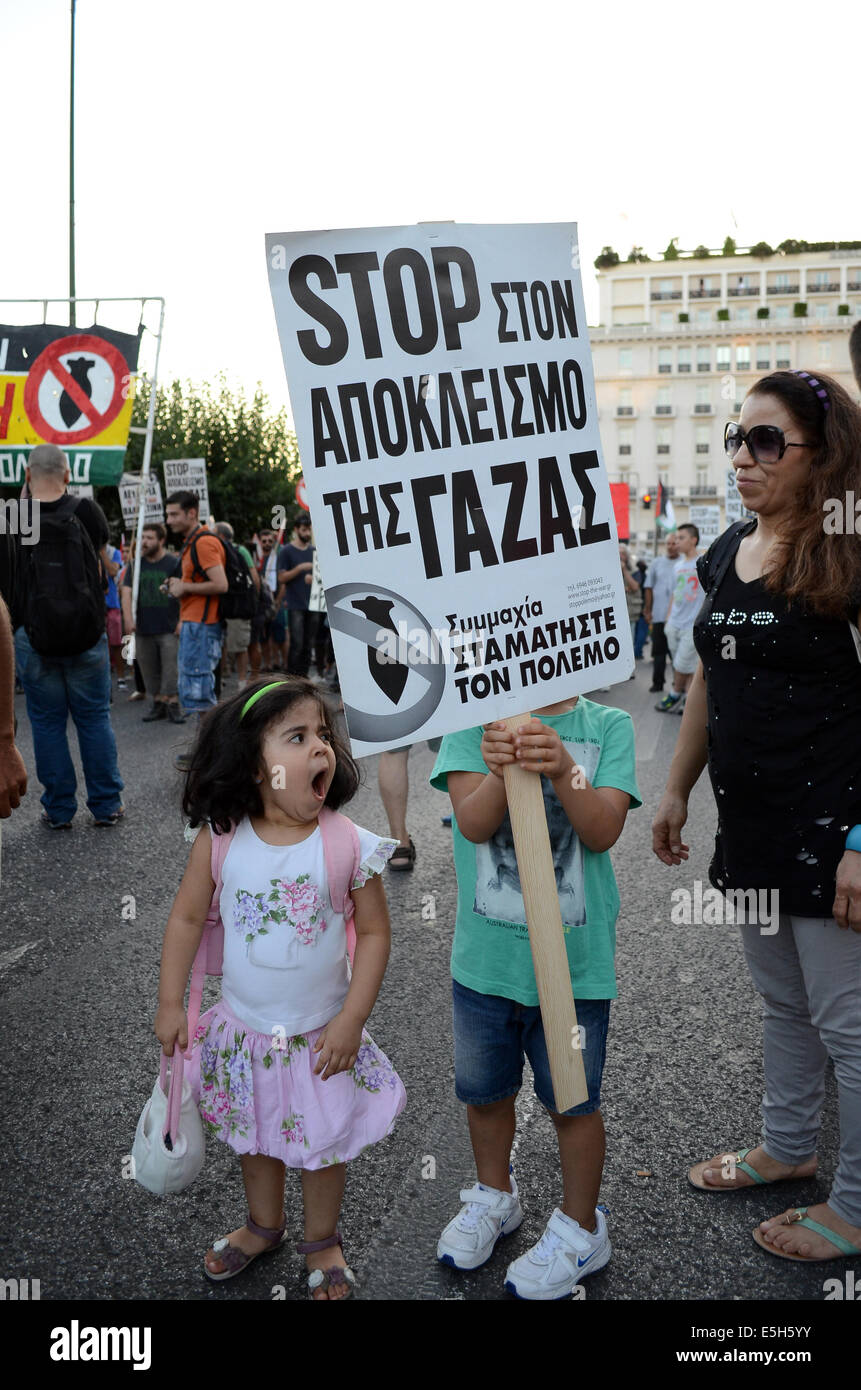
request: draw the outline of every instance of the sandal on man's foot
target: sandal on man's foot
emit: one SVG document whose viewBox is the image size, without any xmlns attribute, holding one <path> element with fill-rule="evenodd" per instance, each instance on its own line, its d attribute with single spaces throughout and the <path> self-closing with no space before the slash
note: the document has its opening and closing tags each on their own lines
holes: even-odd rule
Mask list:
<svg viewBox="0 0 861 1390">
<path fill-rule="evenodd" d="M 388 862 L 388 868 L 392 871 L 409 871 L 413 869 L 417 855 L 416 848 L 410 836 L 408 845 L 399 845 L 392 854 Z"/>
<path fill-rule="evenodd" d="M 765 1178 L 744 1160 L 753 1150 L 752 1146 L 733 1153 L 728 1152 L 717 1162 L 713 1159 L 696 1164 L 688 1171 L 688 1178 L 692 1185 L 699 1190 L 711 1193 L 730 1192 L 750 1190 L 750 1185 L 731 1186 L 705 1183 L 704 1174 L 706 1169 L 723 1169 L 724 1164 L 730 1163 L 732 1171 L 721 1176 L 732 1178 L 735 1170 L 740 1170 L 753 1180 L 752 1185 L 770 1185 L 781 1182 L 799 1182 L 808 1180 L 815 1175 L 793 1175 L 770 1179 Z"/>
<path fill-rule="evenodd" d="M 783 1218 L 787 1225 L 798 1224 L 819 1234 L 835 1247 L 835 1255 L 813 1256 L 782 1250 L 766 1240 L 759 1226 L 752 1231 L 753 1238 L 760 1247 L 771 1254 L 784 1259 L 806 1263 L 823 1262 L 861 1255 L 861 1249 L 853 1244 L 839 1233 L 807 1216 L 808 1207 L 800 1207 Z"/>
<path fill-rule="evenodd" d="M 255 1254 L 247 1254 L 237 1246 L 230 1244 L 227 1236 L 215 1241 L 211 1247 L 219 1262 L 227 1267 L 221 1272 L 211 1272 L 204 1261 L 204 1272 L 211 1281 L 219 1282 L 234 1277 L 261 1255 L 272 1253 L 285 1242 L 287 1221 L 285 1216 L 279 1228 L 263 1228 L 253 1221 L 249 1213 L 245 1224 L 249 1232 L 270 1242 L 269 1247 Z"/>
<path fill-rule="evenodd" d="M 350 1267 L 335 1265 L 325 1269 L 318 1268 L 309 1272 L 307 1282 L 310 1298 L 314 1300 L 314 1293 L 318 1290 L 328 1291 L 330 1285 L 346 1285 L 348 1290 L 343 1299 L 350 1298 L 358 1281 Z M 342 1247 L 342 1236 L 338 1229 L 333 1235 L 323 1240 L 312 1242 L 303 1241 L 296 1244 L 296 1252 L 303 1255 L 315 1253 L 334 1246 Z"/>
</svg>

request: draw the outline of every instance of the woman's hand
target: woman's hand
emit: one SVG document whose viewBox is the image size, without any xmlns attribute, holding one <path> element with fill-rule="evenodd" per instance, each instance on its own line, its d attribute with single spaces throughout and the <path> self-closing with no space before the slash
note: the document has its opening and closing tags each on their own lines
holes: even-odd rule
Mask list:
<svg viewBox="0 0 861 1390">
<path fill-rule="evenodd" d="M 849 928 L 861 934 L 861 852 L 846 850 L 837 868 L 835 897 L 831 913 L 841 929 Z"/>
<path fill-rule="evenodd" d="M 515 730 L 515 754 L 518 764 L 526 771 L 536 772 L 548 777 L 552 781 L 570 774 L 573 762 L 556 730 L 542 724 L 539 719 L 535 718 Z"/>
<path fill-rule="evenodd" d="M 188 1048 L 188 1025 L 186 1012 L 182 1005 L 160 1005 L 154 1021 L 154 1031 L 161 1044 L 164 1055 L 172 1056 L 177 1042 L 184 1053 Z"/>
<path fill-rule="evenodd" d="M 362 1040 L 362 1022 L 354 1016 L 346 1014 L 342 1011 L 327 1023 L 313 1047 L 314 1052 L 321 1053 L 314 1071 L 316 1075 L 322 1074 L 323 1081 L 340 1072 L 350 1070 L 355 1064 Z"/>
<path fill-rule="evenodd" d="M 485 726 L 480 747 L 481 755 L 491 773 L 502 779 L 504 766 L 515 764 L 514 735 L 501 720 Z"/>
<path fill-rule="evenodd" d="M 688 805 L 685 797 L 667 792 L 662 799 L 652 826 L 653 844 L 653 851 L 662 862 L 671 866 L 675 866 L 688 859 L 689 847 L 681 841 L 681 831 L 687 819 Z"/>
</svg>

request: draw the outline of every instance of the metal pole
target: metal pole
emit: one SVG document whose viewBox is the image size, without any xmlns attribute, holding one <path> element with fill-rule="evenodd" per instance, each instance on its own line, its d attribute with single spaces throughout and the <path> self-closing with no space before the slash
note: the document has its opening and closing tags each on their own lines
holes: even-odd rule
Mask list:
<svg viewBox="0 0 861 1390">
<path fill-rule="evenodd" d="M 146 491 L 149 476 L 154 430 L 154 423 L 159 360 L 162 337 L 165 306 L 162 299 L 160 306 L 160 314 L 154 366 L 151 380 L 145 443 L 141 477 L 132 585 L 132 616 L 136 624 L 141 560 L 141 539 L 145 513 Z"/>
<path fill-rule="evenodd" d="M 76 308 L 75 304 L 76 288 L 75 265 L 75 221 L 74 214 L 75 192 L 74 167 L 74 92 L 75 70 L 75 34 L 76 0 L 71 0 L 70 84 L 69 149 L 69 284 L 70 306 L 70 326 L 76 326 Z"/>
</svg>

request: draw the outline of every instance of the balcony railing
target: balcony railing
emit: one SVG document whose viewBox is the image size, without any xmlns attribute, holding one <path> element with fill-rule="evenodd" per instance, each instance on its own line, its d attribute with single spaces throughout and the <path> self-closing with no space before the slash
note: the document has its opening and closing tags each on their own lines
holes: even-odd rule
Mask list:
<svg viewBox="0 0 861 1390">
<path fill-rule="evenodd" d="M 695 450 L 698 455 L 708 454 L 710 450 L 710 445 L 706 443 L 699 443 L 695 445 Z"/>
<path fill-rule="evenodd" d="M 835 283 L 830 282 L 828 283 L 818 283 L 808 284 L 807 291 L 814 294 L 819 293 L 838 292 L 840 287 L 839 282 Z"/>
<path fill-rule="evenodd" d="M 622 405 L 616 407 L 616 416 L 626 416 L 630 417 L 634 415 L 634 408 L 631 406 L 620 406 Z"/>
<path fill-rule="evenodd" d="M 687 363 L 679 362 L 676 370 L 680 373 L 691 373 L 691 364 Z"/>
<path fill-rule="evenodd" d="M 710 362 L 697 362 L 697 372 L 710 372 L 712 369 Z"/>
<path fill-rule="evenodd" d="M 791 359 L 783 358 L 778 358 L 776 361 L 776 369 L 788 369 L 791 365 Z"/>
<path fill-rule="evenodd" d="M 733 297 L 756 296 L 760 293 L 759 287 L 745 286 L 728 287 L 728 296 Z"/>
<path fill-rule="evenodd" d="M 658 370 L 659 374 L 667 374 L 671 373 L 672 369 L 672 365 L 668 363 L 662 363 L 658 365 Z"/>
<path fill-rule="evenodd" d="M 855 280 L 853 281 L 847 281 L 847 292 L 853 292 L 861 290 L 861 280 Z"/>
<path fill-rule="evenodd" d="M 620 444 L 618 447 L 618 451 L 619 455 L 631 455 L 632 451 L 632 446 L 629 444 Z"/>
<path fill-rule="evenodd" d="M 693 299 L 708 298 L 719 298 L 721 293 L 719 288 L 715 289 L 709 288 L 702 288 L 704 289 L 689 290 L 689 298 Z"/>
<path fill-rule="evenodd" d="M 669 292 L 663 291 L 664 292 L 652 291 L 650 297 L 652 301 L 663 301 L 678 300 L 682 298 L 682 290 L 674 290 Z"/>
<path fill-rule="evenodd" d="M 702 497 L 717 497 L 717 485 L 692 484 L 690 491 L 690 499 Z"/>
<path fill-rule="evenodd" d="M 671 416 L 674 411 L 674 407 L 671 405 L 657 404 L 654 408 L 655 415 L 664 416 Z"/>
<path fill-rule="evenodd" d="M 713 408 L 710 403 L 696 403 L 693 408 L 693 413 L 697 415 L 711 415 Z"/>
<path fill-rule="evenodd" d="M 795 284 L 786 286 L 780 285 L 771 285 L 767 286 L 767 295 L 788 294 L 798 294 L 800 288 L 799 284 Z"/>
</svg>

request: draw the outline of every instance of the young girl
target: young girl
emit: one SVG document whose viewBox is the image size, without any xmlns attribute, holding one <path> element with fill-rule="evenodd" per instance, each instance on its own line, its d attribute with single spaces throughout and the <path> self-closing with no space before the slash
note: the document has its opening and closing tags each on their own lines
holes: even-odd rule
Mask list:
<svg viewBox="0 0 861 1390">
<path fill-rule="evenodd" d="M 641 805 L 636 782 L 632 720 L 627 713 L 576 697 L 545 708 L 513 734 L 501 722 L 446 736 L 430 781 L 450 794 L 454 813 L 454 856 L 459 896 L 452 959 L 456 1096 L 466 1104 L 478 1179 L 460 1195 L 465 1205 L 443 1232 L 436 1251 L 441 1262 L 469 1271 L 488 1261 L 499 1238 L 514 1231 L 524 1220 L 518 1188 L 509 1166 L 515 1130 L 515 1097 L 521 1086 L 524 1054 L 533 1068 L 535 1093 L 556 1127 L 561 1162 L 562 1198 L 538 1243 L 508 1267 L 505 1286 L 519 1297 L 538 1301 L 568 1297 L 583 1276 L 605 1266 L 611 1255 L 604 1212 L 597 1204 L 605 1154 L 600 1090 L 611 999 L 616 995 L 614 955 L 618 893 L 608 851 L 621 834 L 629 807 Z M 514 764 L 541 777 L 567 954 L 582 1042 L 589 1101 L 557 1114 L 507 803 L 504 768 Z"/>
<path fill-rule="evenodd" d="M 344 1188 L 346 1162 L 389 1133 L 406 1100 L 402 1082 L 364 1028 L 378 994 L 390 950 L 389 918 L 380 873 L 397 843 L 357 827 L 361 866 L 352 884 L 357 942 L 352 977 L 347 970 L 345 919 L 332 911 L 318 816 L 325 805 L 334 810 L 355 794 L 359 775 L 312 682 L 299 678 L 256 684 L 215 708 L 202 722 L 183 796 L 183 810 L 199 830 L 166 928 L 155 1031 L 166 1055 L 188 1045 L 184 992 L 215 887 L 211 874 L 211 833 L 237 829 L 224 861 L 220 901 L 224 942 L 222 1000 L 201 1018 L 187 1075 L 197 1095 L 205 1127 L 240 1155 L 249 1213 L 247 1223 L 215 1243 L 205 1256 L 205 1272 L 213 1281 L 233 1277 L 257 1256 L 277 1248 L 285 1240 L 284 1167 L 302 1169 L 305 1239 L 296 1249 L 306 1256 L 312 1298 L 347 1298 L 356 1280 L 344 1261 L 337 1224 Z"/>
</svg>

